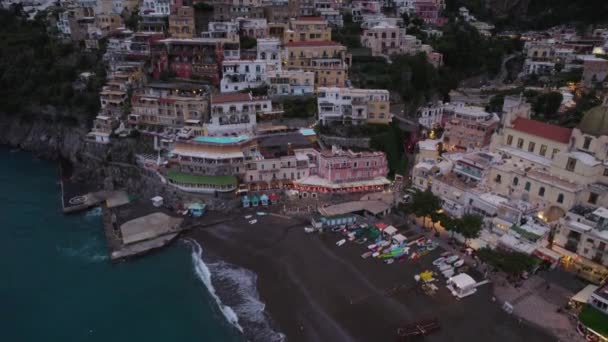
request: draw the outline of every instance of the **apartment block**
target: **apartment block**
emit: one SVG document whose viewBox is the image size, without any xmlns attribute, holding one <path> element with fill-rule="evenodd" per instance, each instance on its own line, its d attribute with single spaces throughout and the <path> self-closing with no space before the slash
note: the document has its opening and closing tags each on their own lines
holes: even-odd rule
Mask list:
<svg viewBox="0 0 608 342">
<path fill-rule="evenodd" d="M 361 89 L 349 88 L 327 87 L 319 87 L 317 92 L 318 110 L 318 119 L 323 125 L 333 121 L 348 122 L 355 124 L 368 123 L 378 123 L 387 124 L 391 122 L 392 118 L 390 111 L 390 102 L 388 90 L 378 89 Z"/>
<path fill-rule="evenodd" d="M 344 87 L 348 78 L 348 71 L 351 61 L 351 55 L 347 53 L 347 48 L 339 43 L 328 41 L 305 41 L 301 42 L 285 43 L 286 63 L 286 68 L 290 70 L 301 70 L 315 72 L 315 83 L 317 86 Z"/>
</svg>

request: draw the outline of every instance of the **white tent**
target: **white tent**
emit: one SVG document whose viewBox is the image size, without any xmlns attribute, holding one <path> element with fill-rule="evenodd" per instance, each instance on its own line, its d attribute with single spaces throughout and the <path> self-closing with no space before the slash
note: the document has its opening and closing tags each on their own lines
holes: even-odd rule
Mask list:
<svg viewBox="0 0 608 342">
<path fill-rule="evenodd" d="M 151 199 L 152 203 L 155 207 L 160 207 L 162 206 L 164 201 L 163 197 L 159 196 L 156 196 Z"/>
<path fill-rule="evenodd" d="M 457 275 L 448 279 L 447 286 L 451 291 L 453 295 L 459 298 L 463 298 L 472 294 L 476 292 L 476 287 L 477 283 L 472 277 L 465 273 L 461 273 Z"/>
<path fill-rule="evenodd" d="M 395 234 L 392 238 L 393 242 L 396 244 L 402 244 L 406 242 L 407 238 L 401 234 Z"/>
<path fill-rule="evenodd" d="M 390 225 L 384 229 L 383 232 L 387 237 L 391 237 L 397 233 L 399 231 L 394 226 Z"/>
</svg>

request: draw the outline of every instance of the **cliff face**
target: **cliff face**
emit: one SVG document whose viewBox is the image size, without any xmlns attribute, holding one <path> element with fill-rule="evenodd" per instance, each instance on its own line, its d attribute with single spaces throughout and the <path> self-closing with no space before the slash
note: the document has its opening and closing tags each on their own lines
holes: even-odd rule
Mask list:
<svg viewBox="0 0 608 342">
<path fill-rule="evenodd" d="M 0 145 L 7 145 L 20 148 L 29 151 L 42 158 L 54 160 L 62 159 L 68 161 L 72 164 L 76 179 L 92 183 L 103 184 L 105 188 L 122 187 L 127 187 L 138 191 L 142 184 L 139 170 L 134 164 L 134 157 L 136 146 L 134 139 L 118 140 L 110 145 L 103 145 L 92 143 L 87 143 L 85 139 L 87 131 L 82 128 L 65 126 L 60 124 L 42 121 L 24 122 L 12 117 L 0 117 Z"/>
<path fill-rule="evenodd" d="M 84 150 L 84 137 L 86 133 L 80 129 L 42 121 L 26 122 L 22 122 L 18 118 L 6 117 L 0 117 L 0 144 L 18 147 L 49 159 L 65 158 L 73 162 L 77 162 L 77 157 L 80 152 Z"/>
<path fill-rule="evenodd" d="M 158 176 L 152 171 L 142 169 L 136 165 L 134 156 L 139 152 L 148 153 L 152 142 L 144 137 L 136 139 L 114 139 L 111 144 L 105 145 L 86 142 L 85 138 L 87 133 L 85 129 L 71 127 L 59 124 L 40 121 L 24 123 L 17 118 L 0 116 L 0 145 L 7 145 L 20 148 L 31 152 L 43 158 L 53 160 L 64 159 L 70 162 L 74 169 L 74 180 L 100 186 L 107 190 L 122 189 L 141 198 L 151 198 L 158 195 L 164 197 L 166 203 L 175 205 L 189 201 L 202 200 L 211 208 L 218 210 L 225 210 L 237 206 L 240 202 L 234 199 L 234 195 L 218 196 L 186 193 L 162 183 Z"/>
</svg>

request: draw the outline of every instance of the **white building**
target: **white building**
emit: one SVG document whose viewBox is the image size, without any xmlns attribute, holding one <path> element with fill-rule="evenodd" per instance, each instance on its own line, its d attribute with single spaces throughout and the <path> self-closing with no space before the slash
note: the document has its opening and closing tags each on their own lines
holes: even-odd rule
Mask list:
<svg viewBox="0 0 608 342">
<path fill-rule="evenodd" d="M 327 87 L 319 87 L 318 92 L 318 120 L 324 124 L 330 121 L 349 121 L 355 124 L 367 122 L 390 122 L 392 117 L 390 113 L 389 96 L 388 90 L 380 89 L 363 89 L 349 88 Z"/>
<path fill-rule="evenodd" d="M 443 113 L 445 108 L 445 104 L 440 101 L 436 102 L 438 103 L 431 104 L 418 110 L 418 120 L 419 124 L 428 129 L 432 129 L 441 126 L 443 117 Z"/>
<path fill-rule="evenodd" d="M 270 100 L 266 98 L 257 98 L 252 96 L 251 93 L 226 93 L 224 94 L 216 94 L 211 96 L 211 110 L 209 122 L 205 125 L 207 135 L 214 136 L 230 135 L 249 134 L 253 134 L 256 127 L 256 114 L 272 113 L 272 104 Z"/>
<path fill-rule="evenodd" d="M 235 92 L 251 88 L 255 88 L 263 85 L 267 79 L 267 63 L 263 60 L 225 60 L 222 64 L 222 78 L 220 84 L 221 93 L 231 92 Z"/>
<path fill-rule="evenodd" d="M 58 14 L 57 23 L 57 27 L 59 31 L 62 35 L 66 37 L 70 37 L 71 35 L 71 31 L 69 18 L 70 12 L 68 11 L 63 11 Z"/>
<path fill-rule="evenodd" d="M 274 65 L 274 70 L 279 71 L 281 70 L 281 55 L 282 57 L 281 41 L 277 38 L 261 38 L 257 40 L 257 59 L 265 61 L 269 65 Z"/>
</svg>

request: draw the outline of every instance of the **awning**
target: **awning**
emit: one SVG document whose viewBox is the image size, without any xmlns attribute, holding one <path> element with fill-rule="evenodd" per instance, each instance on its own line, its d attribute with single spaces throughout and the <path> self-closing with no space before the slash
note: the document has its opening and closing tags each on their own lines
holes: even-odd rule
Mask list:
<svg viewBox="0 0 608 342">
<path fill-rule="evenodd" d="M 571 300 L 574 301 L 581 303 L 587 303 L 590 297 L 598 288 L 598 286 L 589 284 L 591 285 L 588 285 L 580 291 L 573 296 L 572 296 Z"/>
</svg>

